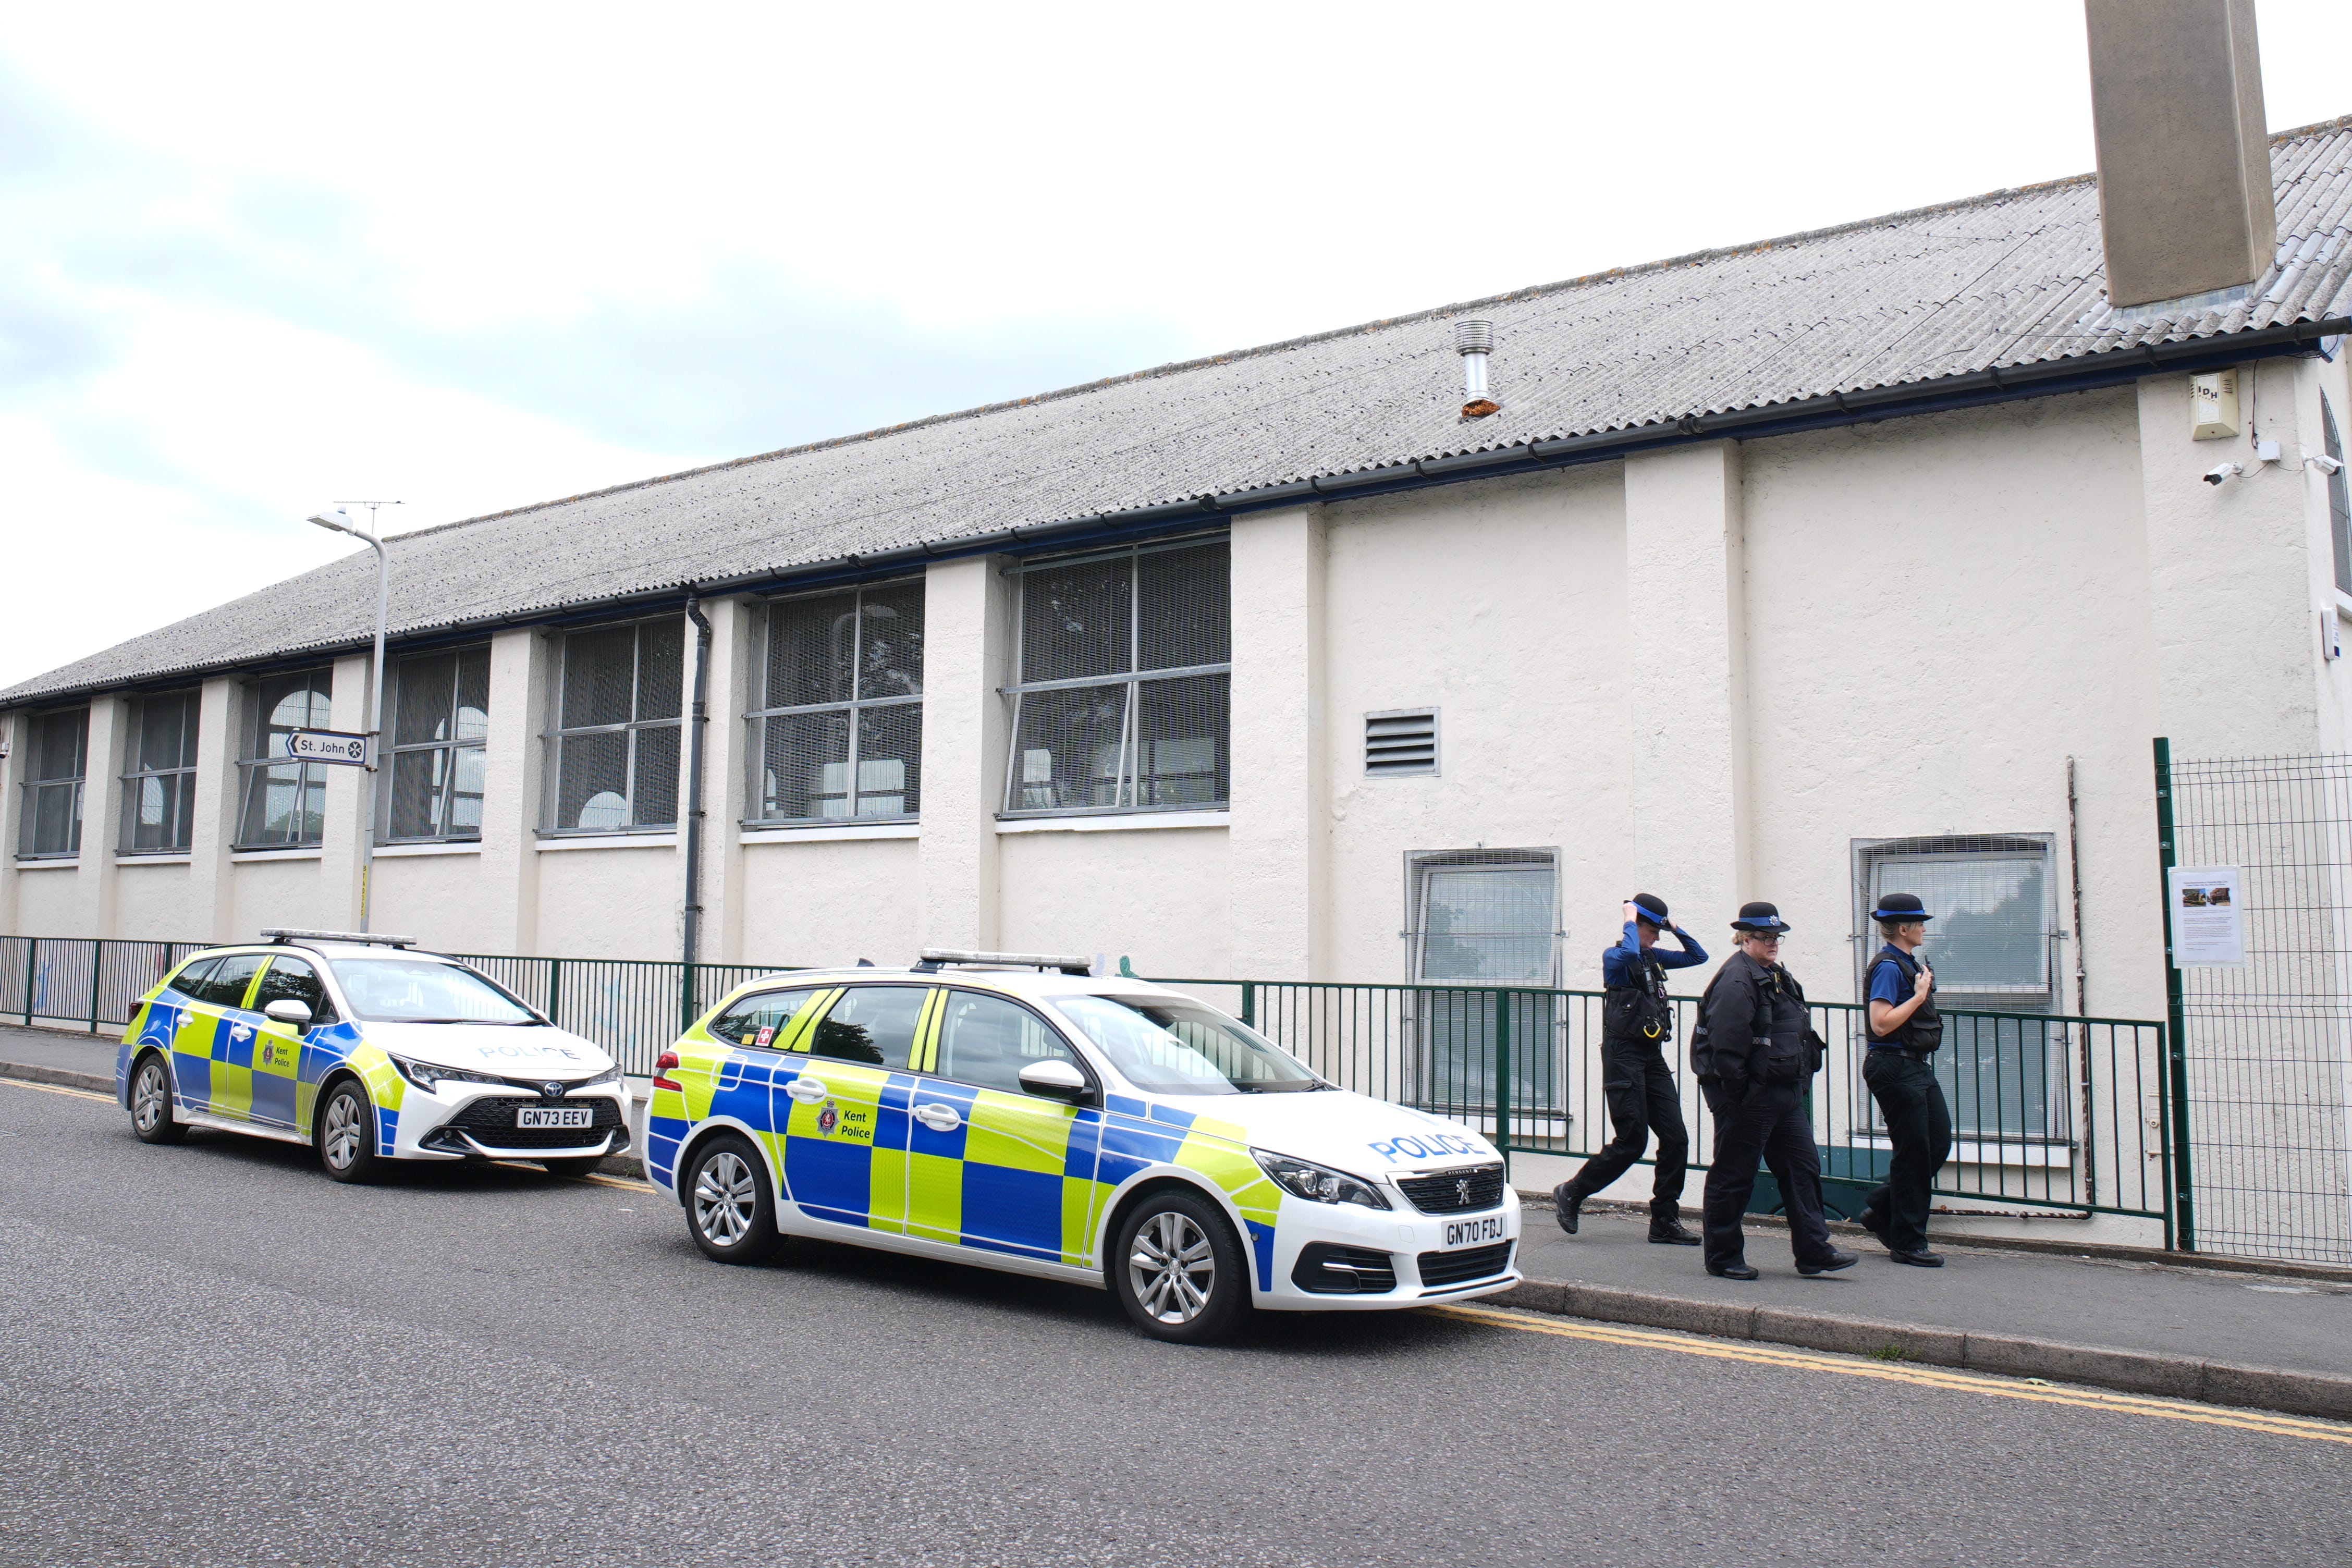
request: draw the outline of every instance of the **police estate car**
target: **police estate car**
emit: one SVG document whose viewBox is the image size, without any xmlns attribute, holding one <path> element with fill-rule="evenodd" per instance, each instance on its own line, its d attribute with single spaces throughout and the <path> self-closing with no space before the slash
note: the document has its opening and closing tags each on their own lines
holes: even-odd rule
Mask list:
<svg viewBox="0 0 2352 1568">
<path fill-rule="evenodd" d="M 264 942 L 200 951 L 140 999 L 118 1055 L 117 1092 L 142 1142 L 176 1142 L 194 1125 L 313 1145 L 328 1175 L 347 1183 L 368 1180 L 378 1159 L 531 1161 L 560 1175 L 583 1175 L 629 1142 L 629 1097 L 614 1060 L 593 1043 L 559 1028 L 510 993 L 453 958 L 413 950 L 411 939 L 326 931 L 264 931 Z"/>
<path fill-rule="evenodd" d="M 822 1237 L 1109 1288 L 1141 1329 L 1162 1339 L 1201 1342 L 1227 1333 L 1248 1310 L 1392 1309 L 1487 1295 L 1514 1286 L 1520 1210 L 1494 1147 L 1461 1124 L 1339 1089 L 1251 1028 L 1182 993 L 1128 977 L 1093 977 L 1086 959 L 931 952 L 910 970 L 857 969 L 772 975 L 735 991 L 659 1059 L 645 1135 L 647 1173 L 680 1202 L 700 1250 L 721 1262 L 764 1258 L 788 1237 Z"/>
</svg>

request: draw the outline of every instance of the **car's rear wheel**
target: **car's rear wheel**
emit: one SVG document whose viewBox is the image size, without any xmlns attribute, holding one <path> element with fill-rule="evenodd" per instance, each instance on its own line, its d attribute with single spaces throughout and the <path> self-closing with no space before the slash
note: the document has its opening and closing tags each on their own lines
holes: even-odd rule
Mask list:
<svg viewBox="0 0 2352 1568">
<path fill-rule="evenodd" d="M 759 1153 L 748 1141 L 738 1134 L 727 1133 L 714 1137 L 697 1151 L 685 1182 L 685 1205 L 693 1238 L 705 1255 L 722 1263 L 747 1264 L 763 1261 L 776 1254 L 782 1241 L 776 1228 L 774 1202 Z"/>
<path fill-rule="evenodd" d="M 354 1079 L 343 1079 L 330 1090 L 318 1113 L 316 1139 L 320 1163 L 327 1174 L 337 1181 L 355 1184 L 372 1181 L 379 1157 L 376 1149 L 376 1124 L 373 1105 L 362 1085 Z"/>
<path fill-rule="evenodd" d="M 160 1053 L 151 1052 L 142 1057 L 134 1067 L 130 1095 L 134 1133 L 141 1141 L 152 1144 L 171 1144 L 182 1142 L 187 1133 L 187 1126 L 174 1119 L 170 1072 Z"/>
<path fill-rule="evenodd" d="M 547 1159 L 540 1162 L 549 1173 L 559 1178 L 575 1179 L 587 1177 L 596 1173 L 603 1160 L 600 1156 L 587 1158 Z"/>
<path fill-rule="evenodd" d="M 1233 1334 L 1251 1310 L 1247 1254 L 1225 1216 L 1206 1197 L 1172 1188 L 1146 1195 L 1126 1215 L 1106 1271 L 1111 1289 L 1136 1325 L 1153 1337 L 1180 1343 L 1210 1343 Z"/>
</svg>

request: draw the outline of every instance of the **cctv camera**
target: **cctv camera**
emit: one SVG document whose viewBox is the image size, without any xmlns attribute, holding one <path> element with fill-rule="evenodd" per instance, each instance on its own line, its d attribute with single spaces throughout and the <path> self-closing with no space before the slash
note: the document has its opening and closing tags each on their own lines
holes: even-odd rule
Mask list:
<svg viewBox="0 0 2352 1568">
<path fill-rule="evenodd" d="M 2242 465 L 2234 461 L 2222 463 L 2207 471 L 2201 476 L 2205 482 L 2210 485 L 2219 486 L 2232 478 L 2242 475 L 2244 471 Z"/>
<path fill-rule="evenodd" d="M 2322 455 L 2315 455 L 2308 459 L 2313 465 L 2318 467 L 2323 473 L 2332 476 L 2342 470 L 2346 465 L 2340 460 L 2332 457 Z"/>
</svg>

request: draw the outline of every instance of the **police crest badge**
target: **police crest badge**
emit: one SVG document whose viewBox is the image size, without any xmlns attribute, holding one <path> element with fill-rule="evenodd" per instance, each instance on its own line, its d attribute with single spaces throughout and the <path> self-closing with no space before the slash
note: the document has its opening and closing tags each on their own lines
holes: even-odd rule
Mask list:
<svg viewBox="0 0 2352 1568">
<path fill-rule="evenodd" d="M 816 1119 L 816 1124 L 821 1135 L 831 1136 L 836 1129 L 840 1119 L 836 1103 L 828 1099 L 824 1104 Z"/>
</svg>

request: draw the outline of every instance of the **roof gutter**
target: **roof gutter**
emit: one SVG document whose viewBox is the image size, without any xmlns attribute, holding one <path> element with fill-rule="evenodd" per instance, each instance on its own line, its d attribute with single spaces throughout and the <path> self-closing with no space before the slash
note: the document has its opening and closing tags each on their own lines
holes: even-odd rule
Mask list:
<svg viewBox="0 0 2352 1568">
<path fill-rule="evenodd" d="M 708 579 L 545 608 L 446 623 L 401 639 L 403 647 L 484 635 L 497 629 L 583 622 L 617 612 L 666 613 L 695 598 L 805 588 L 892 574 L 937 561 L 1070 548 L 1202 528 L 1237 515 L 1320 501 L 1366 498 L 1463 482 L 1560 470 L 1679 446 L 1722 439 L 1751 440 L 2127 384 L 2150 374 L 2194 373 L 2267 359 L 2324 353 L 2321 340 L 2352 333 L 2352 318 L 2337 317 L 2215 337 L 2112 350 L 2081 358 L 1979 371 L 1928 381 L 1821 395 L 1786 404 L 1728 411 L 1286 482 L 1255 489 L 1159 503 L 935 543 L 926 542 L 724 579 Z M 44 706 L 96 692 L 176 684 L 225 671 L 326 657 L 367 646 L 363 637 L 283 655 L 192 666 L 151 677 L 65 688 L 24 698 L 9 706 Z"/>
</svg>

